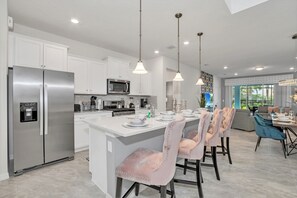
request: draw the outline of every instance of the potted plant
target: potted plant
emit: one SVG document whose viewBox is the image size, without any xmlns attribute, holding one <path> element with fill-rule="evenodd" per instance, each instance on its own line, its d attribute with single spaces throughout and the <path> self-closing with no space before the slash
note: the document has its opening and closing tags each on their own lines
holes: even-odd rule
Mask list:
<svg viewBox="0 0 297 198">
<path fill-rule="evenodd" d="M 197 97 L 198 103 L 200 108 L 205 108 L 206 102 L 204 93 L 202 93 L 200 99 L 198 98 L 200 97 Z"/>
</svg>

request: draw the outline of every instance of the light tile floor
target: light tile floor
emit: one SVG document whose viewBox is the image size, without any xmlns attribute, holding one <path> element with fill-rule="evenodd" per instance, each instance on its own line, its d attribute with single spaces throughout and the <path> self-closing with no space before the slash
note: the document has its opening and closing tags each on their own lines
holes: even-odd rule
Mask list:
<svg viewBox="0 0 297 198">
<path fill-rule="evenodd" d="M 284 158 L 280 142 L 268 139 L 263 139 L 256 153 L 254 151 L 257 138 L 254 132 L 250 133 L 236 130 L 233 130 L 231 141 L 231 148 L 233 165 L 229 165 L 227 156 L 218 155 L 218 161 L 221 177 L 221 181 L 216 180 L 213 168 L 207 167 L 202 167 L 204 180 L 203 189 L 205 198 L 252 198 L 290 198 L 297 197 L 297 154 Z M 75 155 L 75 160 L 54 165 L 26 173 L 20 176 L 12 178 L 8 180 L 0 182 L 0 197 L 11 198 L 15 197 L 20 198 L 33 198 L 37 197 L 54 198 L 86 198 L 91 197 L 102 198 L 106 196 L 91 182 L 91 176 L 88 170 L 88 163 L 85 159 L 89 152 L 82 152 Z M 193 198 L 198 197 L 197 187 L 176 184 L 177 197 L 188 198 Z M 139 198 L 152 198 L 159 197 L 158 191 L 142 187 Z M 189 171 L 187 175 L 183 177 L 181 169 L 178 169 L 176 175 L 179 178 L 195 179 L 194 172 Z"/>
</svg>

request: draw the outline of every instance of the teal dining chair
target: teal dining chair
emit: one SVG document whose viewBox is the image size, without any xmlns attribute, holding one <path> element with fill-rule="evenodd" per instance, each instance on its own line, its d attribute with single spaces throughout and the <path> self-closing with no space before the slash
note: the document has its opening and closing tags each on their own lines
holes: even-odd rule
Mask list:
<svg viewBox="0 0 297 198">
<path fill-rule="evenodd" d="M 255 126 L 256 133 L 258 137 L 257 143 L 255 148 L 255 152 L 260 145 L 261 139 L 264 138 L 268 138 L 280 141 L 282 145 L 282 148 L 284 153 L 285 159 L 286 157 L 286 147 L 285 143 L 286 135 L 280 128 L 276 127 L 273 126 L 272 121 L 273 120 L 268 120 L 257 114 L 254 116 L 255 122 Z"/>
</svg>

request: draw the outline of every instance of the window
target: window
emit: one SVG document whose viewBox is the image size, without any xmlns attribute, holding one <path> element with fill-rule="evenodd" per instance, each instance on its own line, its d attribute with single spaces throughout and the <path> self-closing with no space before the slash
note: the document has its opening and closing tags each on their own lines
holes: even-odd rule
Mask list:
<svg viewBox="0 0 297 198">
<path fill-rule="evenodd" d="M 233 89 L 233 101 L 232 105 L 236 108 L 244 109 L 248 109 L 248 106 L 251 107 L 266 106 L 264 105 L 271 106 L 272 106 L 274 102 L 274 95 L 273 90 L 274 92 L 274 85 L 269 84 L 267 85 L 248 85 L 234 86 Z"/>
</svg>

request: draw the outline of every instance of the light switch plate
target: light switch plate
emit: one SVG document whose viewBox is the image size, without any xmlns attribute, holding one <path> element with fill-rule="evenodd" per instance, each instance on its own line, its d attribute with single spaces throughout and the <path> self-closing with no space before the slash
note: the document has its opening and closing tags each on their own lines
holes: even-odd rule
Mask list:
<svg viewBox="0 0 297 198">
<path fill-rule="evenodd" d="M 112 153 L 112 142 L 110 141 L 106 142 L 108 143 L 107 146 L 108 151 Z"/>
</svg>

